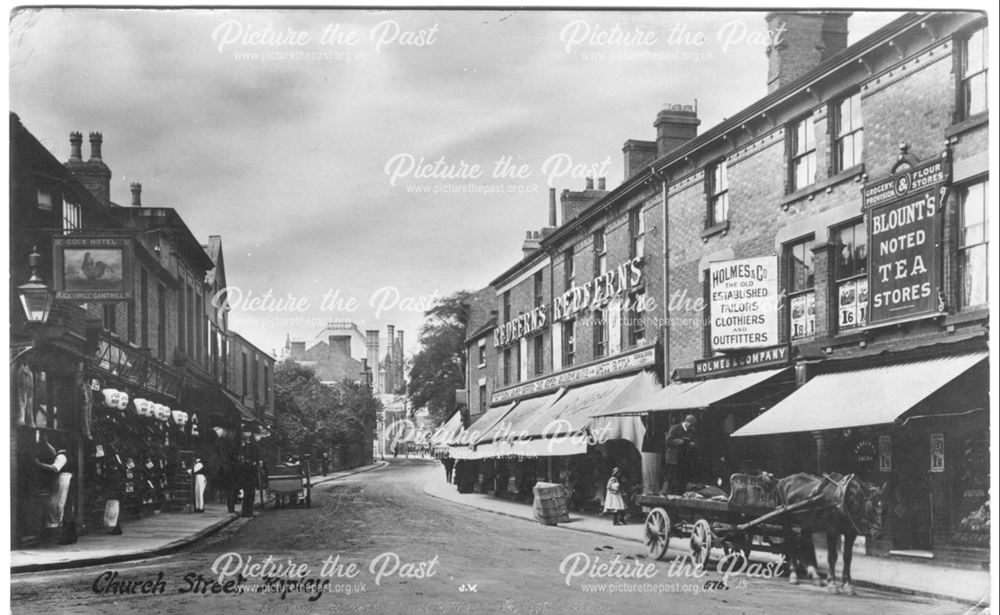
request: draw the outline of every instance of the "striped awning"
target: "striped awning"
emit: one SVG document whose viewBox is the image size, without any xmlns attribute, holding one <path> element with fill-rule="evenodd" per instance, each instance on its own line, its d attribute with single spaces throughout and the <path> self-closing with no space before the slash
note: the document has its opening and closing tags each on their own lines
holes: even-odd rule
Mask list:
<svg viewBox="0 0 1000 615">
<path fill-rule="evenodd" d="M 973 353 L 929 360 L 875 367 L 866 369 L 817 375 L 796 391 L 767 411 L 732 434 L 734 436 L 752 436 L 851 428 L 892 423 L 923 400 L 956 378 L 987 359 L 987 353 Z"/>
</svg>

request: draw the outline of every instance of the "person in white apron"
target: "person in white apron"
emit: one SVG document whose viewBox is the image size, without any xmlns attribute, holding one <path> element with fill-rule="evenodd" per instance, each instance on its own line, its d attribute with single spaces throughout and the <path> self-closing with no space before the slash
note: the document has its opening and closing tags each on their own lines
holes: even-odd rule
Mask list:
<svg viewBox="0 0 1000 615">
<path fill-rule="evenodd" d="M 207 484 L 207 479 L 205 467 L 200 458 L 196 459 L 192 470 L 194 478 L 194 512 L 204 512 L 204 495 Z"/>
<path fill-rule="evenodd" d="M 614 467 L 606 486 L 606 493 L 604 505 L 605 513 L 612 513 L 613 525 L 624 525 L 624 519 L 625 505 L 621 493 L 622 489 L 620 479 L 620 468 Z"/>
</svg>

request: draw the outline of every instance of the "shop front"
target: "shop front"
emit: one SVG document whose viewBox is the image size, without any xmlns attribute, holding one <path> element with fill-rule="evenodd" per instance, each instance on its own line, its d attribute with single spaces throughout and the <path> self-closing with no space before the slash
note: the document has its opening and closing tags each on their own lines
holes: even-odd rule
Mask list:
<svg viewBox="0 0 1000 615">
<path fill-rule="evenodd" d="M 452 447 L 452 455 L 459 459 L 478 461 L 480 491 L 513 497 L 527 497 L 536 479 L 563 483 L 571 497 L 571 504 L 579 508 L 599 508 L 604 485 L 613 467 L 619 466 L 636 485 L 641 481 L 641 455 L 646 428 L 638 417 L 595 417 L 634 403 L 661 388 L 654 371 L 657 357 L 655 345 L 588 364 L 495 392 L 492 399 L 495 405 L 451 444 L 467 442 L 467 446 Z"/>
<path fill-rule="evenodd" d="M 846 361 L 829 361 L 815 367 L 816 374 L 790 396 L 733 434 L 741 440 L 793 439 L 810 452 L 797 471 L 853 473 L 883 488 L 886 507 L 883 535 L 865 548 L 870 554 L 936 559 L 976 565 L 987 559 L 990 522 L 988 502 L 988 406 L 988 358 L 985 350 L 929 357 L 871 357 Z"/>
</svg>

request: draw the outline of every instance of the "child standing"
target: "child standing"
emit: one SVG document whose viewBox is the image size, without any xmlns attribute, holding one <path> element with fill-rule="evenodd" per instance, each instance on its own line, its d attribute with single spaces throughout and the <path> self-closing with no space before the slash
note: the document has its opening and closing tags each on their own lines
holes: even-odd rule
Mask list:
<svg viewBox="0 0 1000 615">
<path fill-rule="evenodd" d="M 624 514 L 625 510 L 624 501 L 621 494 L 620 469 L 616 466 L 612 471 L 606 486 L 606 493 L 604 507 L 606 513 L 611 512 L 613 519 L 613 525 L 624 525 Z"/>
</svg>

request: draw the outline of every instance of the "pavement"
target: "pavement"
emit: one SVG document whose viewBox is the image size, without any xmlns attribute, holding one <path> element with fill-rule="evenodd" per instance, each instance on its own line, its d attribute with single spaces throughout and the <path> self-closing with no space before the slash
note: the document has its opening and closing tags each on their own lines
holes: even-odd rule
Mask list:
<svg viewBox="0 0 1000 615">
<path fill-rule="evenodd" d="M 969 570 L 891 558 L 855 554 L 852 563 L 852 577 L 856 586 L 940 599 L 952 600 L 981 607 L 990 605 L 991 577 L 987 570 Z M 512 501 L 478 493 L 459 494 L 454 484 L 446 484 L 443 469 L 424 485 L 424 491 L 427 495 L 454 503 L 537 523 L 531 504 Z M 643 524 L 635 521 L 623 526 L 613 526 L 610 517 L 595 514 L 571 513 L 568 522 L 558 526 L 563 528 L 633 541 L 645 547 L 643 540 Z M 690 553 L 689 541 L 672 539 L 669 546 L 670 550 L 677 553 Z M 751 559 L 755 561 L 770 561 L 778 559 L 773 554 L 752 551 Z M 827 555 L 825 549 L 817 548 L 817 560 L 824 569 Z M 716 550 L 715 558 L 722 555 L 721 550 Z M 842 556 L 838 561 L 838 570 L 842 560 Z"/>
<path fill-rule="evenodd" d="M 82 535 L 76 544 L 68 545 L 49 545 L 32 549 L 12 550 L 10 554 L 11 574 L 75 568 L 143 559 L 168 554 L 192 544 L 214 533 L 240 517 L 239 513 L 228 513 L 224 504 L 206 503 L 205 513 L 166 513 L 156 514 L 123 524 L 123 535 L 113 536 L 104 531 Z M 369 465 L 312 477 L 313 486 L 386 466 L 388 462 L 380 461 Z"/>
</svg>

